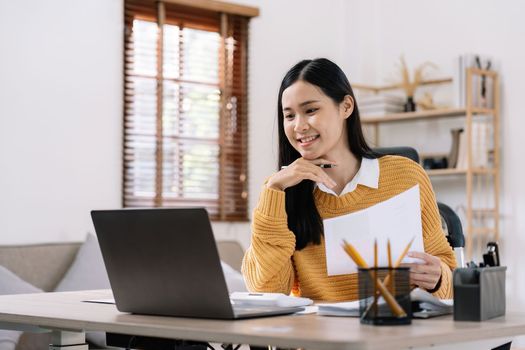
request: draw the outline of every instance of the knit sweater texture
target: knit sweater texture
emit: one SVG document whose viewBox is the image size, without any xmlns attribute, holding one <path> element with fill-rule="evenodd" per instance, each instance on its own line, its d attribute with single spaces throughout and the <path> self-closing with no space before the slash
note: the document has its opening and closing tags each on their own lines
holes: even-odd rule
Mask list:
<svg viewBox="0 0 525 350">
<path fill-rule="evenodd" d="M 311 298 L 315 300 L 340 301 L 358 299 L 358 283 L 357 274 L 327 276 L 324 236 L 318 246 L 311 243 L 301 250 L 295 250 L 295 235 L 288 228 L 285 206 L 285 192 L 268 188 L 264 186 L 253 214 L 251 243 L 243 258 L 242 271 L 249 290 L 259 292 L 278 292 Z M 314 192 L 315 204 L 322 218 L 327 219 L 364 209 L 393 197 L 419 184 L 420 192 L 422 230 L 425 252 L 440 258 L 442 277 L 439 289 L 432 294 L 439 298 L 452 298 L 452 270 L 456 265 L 454 254 L 443 232 L 434 192 L 427 174 L 418 164 L 406 158 L 397 156 L 384 156 L 379 159 L 380 172 L 378 189 L 358 185 L 354 191 L 338 197 L 315 188 Z"/>
</svg>

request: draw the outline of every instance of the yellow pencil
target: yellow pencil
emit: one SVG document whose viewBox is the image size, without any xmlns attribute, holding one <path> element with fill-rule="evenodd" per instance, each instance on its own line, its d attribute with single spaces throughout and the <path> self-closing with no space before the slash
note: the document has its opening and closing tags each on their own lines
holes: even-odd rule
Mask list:
<svg viewBox="0 0 525 350">
<path fill-rule="evenodd" d="M 366 262 L 350 243 L 346 242 L 346 240 L 343 240 L 344 244 L 343 245 L 344 249 L 350 256 L 355 263 L 360 267 L 368 268 L 368 266 Z"/>
<path fill-rule="evenodd" d="M 415 238 L 414 236 L 409 243 L 407 245 L 402 253 L 397 260 L 394 266 L 394 268 L 398 268 L 401 263 L 401 262 L 407 253 L 409 249 Z M 387 246 L 388 250 L 389 268 L 391 267 L 391 255 L 390 242 L 388 239 Z M 385 278 L 383 282 L 385 286 L 388 286 L 390 282 L 391 277 L 390 272 Z"/>
<path fill-rule="evenodd" d="M 374 242 L 374 266 L 373 279 L 377 281 L 378 275 L 377 277 L 378 268 L 377 270 L 378 264 L 378 254 L 377 239 L 375 239 Z M 378 311 L 377 304 L 378 295 L 377 288 L 377 283 L 374 284 L 374 289 L 373 293 L 374 297 L 373 304 L 377 306 L 375 307 L 374 311 L 376 318 L 377 316 Z"/>
<path fill-rule="evenodd" d="M 389 238 L 386 244 L 386 248 L 388 255 L 388 268 L 391 269 L 392 267 L 392 253 L 390 249 L 390 238 Z"/>
<path fill-rule="evenodd" d="M 378 266 L 378 252 L 377 239 L 375 239 L 374 244 L 374 268 L 377 268 Z"/>
<path fill-rule="evenodd" d="M 415 238 L 414 236 L 409 243 L 407 245 L 402 253 L 397 260 L 394 266 L 396 269 L 400 265 L 403 259 L 409 250 Z"/>
<path fill-rule="evenodd" d="M 391 249 L 390 238 L 389 240 L 388 238 L 387 243 L 388 264 L 389 271 L 384 281 L 384 283 L 387 288 L 391 287 L 390 289 L 393 294 L 396 295 L 395 287 L 395 283 L 391 285 L 390 284 L 391 275 L 394 280 L 395 280 L 395 272 L 392 268 L 392 262 Z"/>
</svg>

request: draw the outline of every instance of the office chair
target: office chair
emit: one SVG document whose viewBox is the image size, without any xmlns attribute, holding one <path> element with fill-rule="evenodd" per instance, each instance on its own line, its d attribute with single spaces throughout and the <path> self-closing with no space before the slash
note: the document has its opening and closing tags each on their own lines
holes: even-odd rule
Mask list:
<svg viewBox="0 0 525 350">
<path fill-rule="evenodd" d="M 438 201 L 437 203 L 441 219 L 442 227 L 449 243 L 453 248 L 464 247 L 465 241 L 461 222 L 458 215 L 447 205 Z M 411 147 L 380 147 L 372 150 L 381 155 L 394 155 L 403 156 L 419 163 L 419 156 L 417 151 Z"/>
</svg>

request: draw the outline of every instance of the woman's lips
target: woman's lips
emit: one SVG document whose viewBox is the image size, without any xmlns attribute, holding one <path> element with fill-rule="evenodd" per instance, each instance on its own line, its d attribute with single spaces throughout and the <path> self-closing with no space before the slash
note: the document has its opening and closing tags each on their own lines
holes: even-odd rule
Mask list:
<svg viewBox="0 0 525 350">
<path fill-rule="evenodd" d="M 313 140 L 312 137 L 304 137 L 299 139 L 298 142 L 299 146 L 305 148 L 310 146 L 314 143 L 319 139 L 319 135 L 314 135 L 314 136 Z M 300 141 L 306 139 L 310 140 L 305 142 L 304 141 Z"/>
</svg>

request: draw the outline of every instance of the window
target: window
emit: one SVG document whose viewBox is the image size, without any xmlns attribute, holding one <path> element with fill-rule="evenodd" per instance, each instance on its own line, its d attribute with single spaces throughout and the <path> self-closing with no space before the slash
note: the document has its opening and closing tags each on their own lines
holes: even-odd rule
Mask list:
<svg viewBox="0 0 525 350">
<path fill-rule="evenodd" d="M 145 0 L 125 0 L 124 100 L 123 203 L 124 207 L 174 207 L 205 206 L 213 220 L 247 220 L 247 46 L 249 17 L 206 9 L 181 6 L 179 1 L 156 2 Z M 215 6 L 219 2 L 209 1 Z"/>
</svg>

